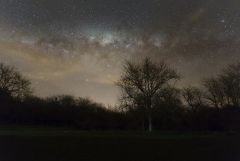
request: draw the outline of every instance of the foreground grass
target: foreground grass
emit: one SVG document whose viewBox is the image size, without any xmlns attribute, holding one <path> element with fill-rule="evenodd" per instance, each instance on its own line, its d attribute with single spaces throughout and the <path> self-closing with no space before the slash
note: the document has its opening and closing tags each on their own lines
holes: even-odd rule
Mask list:
<svg viewBox="0 0 240 161">
<path fill-rule="evenodd" d="M 236 134 L 217 133 L 211 134 L 194 134 L 166 133 L 156 132 L 151 134 L 140 132 L 118 132 L 110 131 L 106 132 L 92 131 L 81 131 L 65 129 L 23 128 L 0 128 L 0 161 L 240 161 L 240 135 Z"/>
</svg>

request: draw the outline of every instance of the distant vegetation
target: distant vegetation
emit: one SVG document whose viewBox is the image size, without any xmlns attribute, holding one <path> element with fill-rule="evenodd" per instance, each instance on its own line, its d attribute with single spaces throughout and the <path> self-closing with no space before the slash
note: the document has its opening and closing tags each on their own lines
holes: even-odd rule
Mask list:
<svg viewBox="0 0 240 161">
<path fill-rule="evenodd" d="M 138 63 L 134 62 L 126 61 L 120 79 L 116 84 L 121 90 L 122 94 L 119 107 L 110 108 L 106 108 L 102 105 L 85 98 L 76 98 L 72 96 L 64 95 L 42 98 L 34 96 L 31 87 L 31 83 L 19 73 L 16 69 L 4 64 L 0 64 L 0 125 L 31 125 L 71 127 L 86 130 L 158 130 L 191 131 L 195 130 L 200 131 L 229 131 L 240 130 L 240 63 L 233 64 L 222 70 L 222 72 L 214 77 L 202 80 L 202 87 L 194 87 L 190 86 L 179 89 L 175 85 L 180 78 L 179 74 L 172 68 L 163 61 L 156 63 L 147 58 Z"/>
</svg>

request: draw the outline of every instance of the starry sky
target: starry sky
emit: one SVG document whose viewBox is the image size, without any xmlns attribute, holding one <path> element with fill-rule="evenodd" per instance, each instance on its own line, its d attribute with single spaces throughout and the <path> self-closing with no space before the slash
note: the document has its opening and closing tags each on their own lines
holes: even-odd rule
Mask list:
<svg viewBox="0 0 240 161">
<path fill-rule="evenodd" d="M 122 68 L 122 64 L 125 59 L 134 60 L 139 60 L 147 56 L 151 57 L 155 62 L 163 59 L 181 73 L 182 79 L 177 86 L 199 85 L 203 78 L 215 75 L 226 65 L 240 60 L 240 0 L 234 0 L 0 0 L 0 62 L 16 67 L 19 71 L 31 81 L 36 95 L 43 97 L 61 94 L 70 94 L 75 96 L 86 97 L 105 104 L 115 104 L 119 95 L 119 90 L 114 84 L 118 79 Z"/>
</svg>

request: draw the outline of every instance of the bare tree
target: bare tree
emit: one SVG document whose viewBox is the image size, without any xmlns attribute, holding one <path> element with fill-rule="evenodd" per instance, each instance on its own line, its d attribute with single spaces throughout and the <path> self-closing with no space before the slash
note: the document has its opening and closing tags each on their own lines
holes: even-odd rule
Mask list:
<svg viewBox="0 0 240 161">
<path fill-rule="evenodd" d="M 219 76 L 219 80 L 222 84 L 224 86 L 222 86 L 225 96 L 227 100 L 227 104 L 229 105 L 238 106 L 240 105 L 240 63 L 235 63 L 237 64 L 230 65 L 225 69 L 224 69 L 222 74 Z"/>
<path fill-rule="evenodd" d="M 215 78 L 206 79 L 203 84 L 206 89 L 206 97 L 214 106 L 218 108 L 221 107 L 228 105 L 229 106 L 234 106 L 238 107 L 240 104 L 240 63 L 235 63 L 237 64 L 230 65 L 222 71 L 222 73 Z"/>
<path fill-rule="evenodd" d="M 214 78 L 210 78 L 205 80 L 204 80 L 203 84 L 206 89 L 205 97 L 208 101 L 209 99 L 210 105 L 211 103 L 214 107 L 218 108 L 223 107 L 226 103 L 223 87 L 224 86 L 221 81 L 218 80 L 220 79 Z"/>
<path fill-rule="evenodd" d="M 182 92 L 182 94 L 185 100 L 188 105 L 189 106 L 190 106 L 193 112 L 196 112 L 199 108 L 200 107 L 203 105 L 203 94 L 201 90 L 195 87 L 186 87 L 188 88 L 184 88 Z"/>
<path fill-rule="evenodd" d="M 179 76 L 176 71 L 172 69 L 163 61 L 157 64 L 158 63 L 154 63 L 149 59 L 151 58 L 146 58 L 140 63 L 136 63 L 128 61 L 126 61 L 124 65 L 124 69 L 120 79 L 117 84 L 122 90 L 123 94 L 123 100 L 124 100 L 129 103 L 129 102 L 133 104 L 133 107 L 141 107 L 145 108 L 148 114 L 148 129 L 151 133 L 152 129 L 152 106 L 153 98 L 163 91 L 164 87 L 168 86 L 171 81 L 179 78 Z"/>
<path fill-rule="evenodd" d="M 30 94 L 31 92 L 30 81 L 26 80 L 15 68 L 0 63 L 0 95 L 8 95 L 12 97 L 15 97 L 22 98 Z"/>
</svg>

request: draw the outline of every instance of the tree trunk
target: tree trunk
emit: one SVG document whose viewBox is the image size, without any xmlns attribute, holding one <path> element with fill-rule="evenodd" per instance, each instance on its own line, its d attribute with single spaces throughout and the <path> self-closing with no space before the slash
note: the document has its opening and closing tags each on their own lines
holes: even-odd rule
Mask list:
<svg viewBox="0 0 240 161">
<path fill-rule="evenodd" d="M 152 132 L 152 101 L 150 98 L 149 102 L 148 111 L 149 109 L 148 114 L 148 131 L 151 132 Z"/>
<path fill-rule="evenodd" d="M 148 120 L 148 131 L 151 132 L 152 132 L 152 116 L 151 109 L 149 109 Z"/>
</svg>

